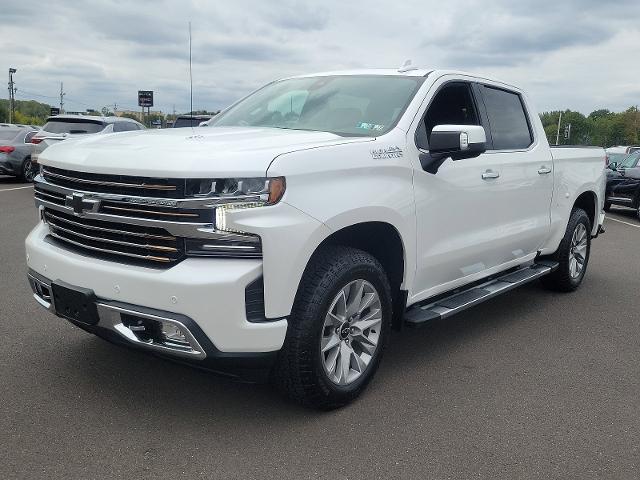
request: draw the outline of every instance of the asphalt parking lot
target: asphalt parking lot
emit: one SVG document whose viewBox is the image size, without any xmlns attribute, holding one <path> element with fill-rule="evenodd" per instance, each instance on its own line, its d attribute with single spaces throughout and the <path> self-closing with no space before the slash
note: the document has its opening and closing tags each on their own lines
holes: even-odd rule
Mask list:
<svg viewBox="0 0 640 480">
<path fill-rule="evenodd" d="M 34 301 L 26 280 L 23 241 L 36 219 L 30 186 L 0 176 L 0 286 L 0 478 L 130 479 L 135 478 L 319 478 L 342 479 L 375 478 L 640 479 L 640 223 L 631 210 L 616 209 L 606 221 L 607 234 L 594 241 L 588 274 L 580 291 L 568 295 L 549 293 L 534 283 L 445 321 L 394 335 L 377 376 L 364 396 L 348 408 L 328 413 L 311 412 L 283 400 L 267 386 L 241 384 L 108 344 L 43 311 Z"/>
</svg>

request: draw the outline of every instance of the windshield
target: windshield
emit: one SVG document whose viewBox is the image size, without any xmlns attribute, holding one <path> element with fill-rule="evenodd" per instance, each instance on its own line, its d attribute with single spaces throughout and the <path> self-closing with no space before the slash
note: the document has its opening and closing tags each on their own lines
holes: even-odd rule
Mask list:
<svg viewBox="0 0 640 480">
<path fill-rule="evenodd" d="M 102 122 L 83 119 L 50 119 L 42 128 L 42 130 L 51 133 L 56 133 L 60 134 L 64 133 L 75 134 L 88 134 L 97 133 L 103 130 L 105 126 Z"/>
<path fill-rule="evenodd" d="M 393 128 L 425 78 L 419 77 L 391 76 L 363 76 L 330 76 L 289 79 L 272 83 L 254 93 L 211 121 L 210 126 L 253 126 L 329 132 L 347 136 L 377 136 L 387 132 Z"/>
<path fill-rule="evenodd" d="M 633 168 L 635 165 L 637 161 L 640 156 L 640 152 L 636 152 L 629 155 L 623 160 L 618 164 L 618 168 Z"/>
</svg>

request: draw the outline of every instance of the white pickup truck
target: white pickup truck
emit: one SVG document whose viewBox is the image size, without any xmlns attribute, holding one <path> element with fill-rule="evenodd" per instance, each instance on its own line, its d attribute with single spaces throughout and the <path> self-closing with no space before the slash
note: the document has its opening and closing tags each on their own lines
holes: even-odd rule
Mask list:
<svg viewBox="0 0 640 480">
<path fill-rule="evenodd" d="M 524 91 L 507 84 L 459 72 L 406 69 L 323 73 L 272 82 L 223 111 L 205 127 L 100 135 L 54 145 L 42 152 L 34 193 L 41 220 L 26 240 L 26 255 L 34 298 L 48 310 L 105 339 L 244 379 L 270 379 L 290 397 L 306 405 L 327 409 L 344 405 L 361 393 L 376 371 L 391 330 L 442 319 L 539 277 L 548 288 L 569 292 L 577 288 L 585 276 L 592 239 L 602 232 L 605 154 L 600 148 L 550 148 L 536 110 Z"/>
</svg>

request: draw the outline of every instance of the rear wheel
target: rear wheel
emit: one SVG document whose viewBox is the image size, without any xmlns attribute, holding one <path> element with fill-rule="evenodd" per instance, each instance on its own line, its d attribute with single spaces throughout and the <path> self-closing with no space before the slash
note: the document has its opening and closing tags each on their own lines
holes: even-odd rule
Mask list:
<svg viewBox="0 0 640 480">
<path fill-rule="evenodd" d="M 591 238 L 591 221 L 584 210 L 578 208 L 573 210 L 569 220 L 565 234 L 556 253 L 552 255 L 551 259 L 556 261 L 560 264 L 556 271 L 542 278 L 542 282 L 545 287 L 558 291 L 569 292 L 578 288 L 582 282 L 586 271 L 590 254 Z"/>
<path fill-rule="evenodd" d="M 23 162 L 21 170 L 21 179 L 27 182 L 33 182 L 35 175 L 35 170 L 31 161 L 31 157 L 27 157 Z"/>
<path fill-rule="evenodd" d="M 389 331 L 392 311 L 390 286 L 384 270 L 378 261 L 366 252 L 352 248 L 335 246 L 325 248 L 315 255 L 305 273 L 293 308 L 286 339 L 274 372 L 274 379 L 278 387 L 290 398 L 305 405 L 323 409 L 331 409 L 345 405 L 357 397 L 365 388 L 377 369 Z"/>
</svg>

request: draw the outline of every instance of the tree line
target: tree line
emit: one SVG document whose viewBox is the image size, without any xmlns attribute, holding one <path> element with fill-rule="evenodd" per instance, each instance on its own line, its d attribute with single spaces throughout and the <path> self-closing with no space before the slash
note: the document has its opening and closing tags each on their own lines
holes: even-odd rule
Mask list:
<svg viewBox="0 0 640 480">
<path fill-rule="evenodd" d="M 618 145 L 635 145 L 640 144 L 640 116 L 639 109 L 635 106 L 629 108 L 625 111 L 616 113 L 606 109 L 595 110 L 586 116 L 579 112 L 568 110 L 563 111 L 561 120 L 558 145 L 593 145 L 607 147 Z M 558 122 L 560 115 L 560 110 L 559 111 L 545 112 L 540 115 L 544 129 L 550 144 L 555 144 L 558 132 Z M 564 132 L 569 133 L 567 137 Z M 566 126 L 570 125 L 570 129 Z"/>
</svg>

